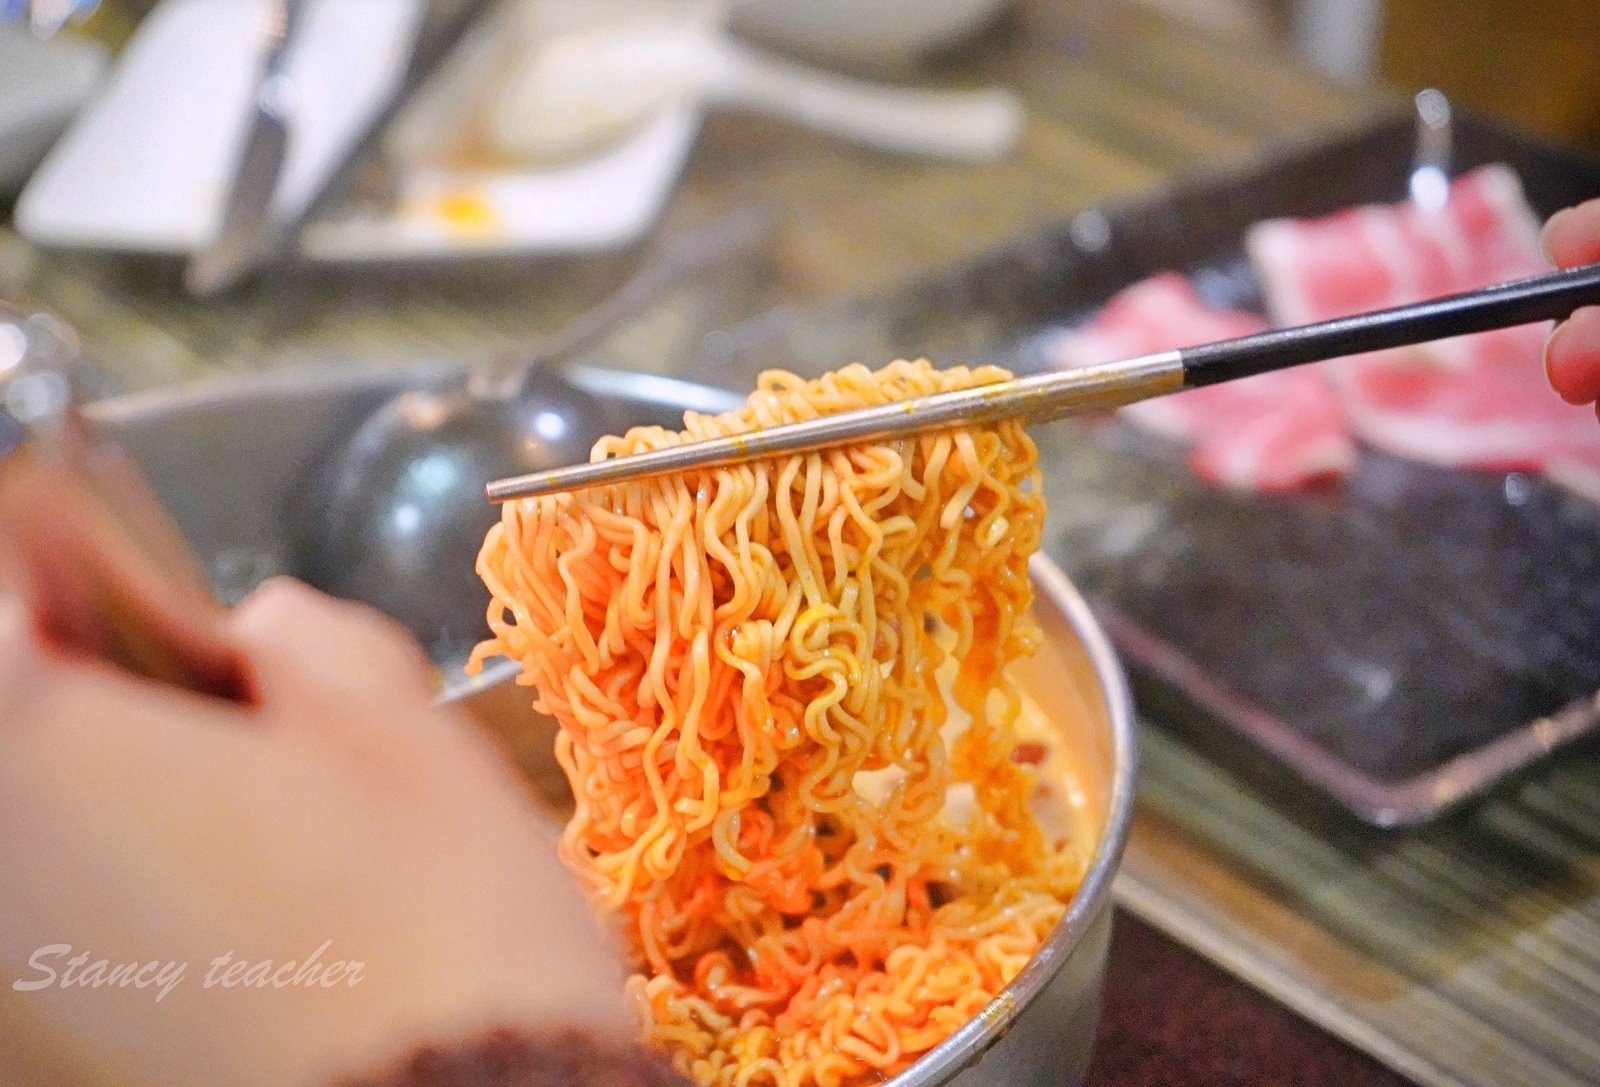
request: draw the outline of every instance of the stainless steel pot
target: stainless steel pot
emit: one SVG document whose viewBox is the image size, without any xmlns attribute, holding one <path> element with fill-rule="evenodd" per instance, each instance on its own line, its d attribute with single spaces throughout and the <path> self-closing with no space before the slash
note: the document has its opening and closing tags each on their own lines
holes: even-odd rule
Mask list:
<svg viewBox="0 0 1600 1087">
<path fill-rule="evenodd" d="M 1041 555 L 1033 561 L 1037 617 L 1046 635 L 1040 655 L 1016 668 L 1016 679 L 1058 727 L 1077 762 L 1078 785 L 1085 793 L 1085 830 L 1100 843 L 1087 876 L 1061 924 L 1024 972 L 979 1015 L 893 1081 L 894 1087 L 1038 1087 L 1081 1083 L 1091 1055 L 1112 916 L 1111 883 L 1125 843 L 1133 803 L 1134 717 L 1126 680 L 1112 648 L 1081 597 L 1054 565 Z M 207 566 L 222 596 L 235 599 L 269 575 L 296 572 L 295 513 L 319 457 L 338 446 L 371 411 L 404 388 L 447 382 L 456 371 L 442 368 L 323 373 L 281 372 L 99 402 L 88 410 L 91 420 L 122 441 L 140 464 Z M 565 787 L 549 750 L 553 725 L 531 713 L 527 691 L 508 683 L 515 666 L 494 667 L 470 682 L 440 662 L 446 673 L 446 699 L 462 704 L 485 725 L 510 740 L 526 774 L 556 803 Z M 612 387 L 605 395 L 620 424 L 676 425 L 686 405 L 703 410 L 716 396 L 707 390 L 693 404 L 683 403 L 684 387 L 645 381 L 636 387 Z"/>
</svg>

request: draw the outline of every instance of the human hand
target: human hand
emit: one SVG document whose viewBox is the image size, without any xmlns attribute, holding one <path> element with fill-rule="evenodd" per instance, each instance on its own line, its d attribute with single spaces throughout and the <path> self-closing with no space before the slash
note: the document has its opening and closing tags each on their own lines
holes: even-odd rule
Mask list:
<svg viewBox="0 0 1600 1087">
<path fill-rule="evenodd" d="M 224 620 L 250 675 L 255 699 L 246 706 L 182 692 L 66 652 L 40 636 L 24 592 L 0 579 L 0 1020 L 0 1080 L 9 1084 L 316 1087 L 375 1066 L 425 1041 L 449 1040 L 496 1024 L 532 1028 L 569 1024 L 627 1038 L 634 1031 L 622 1004 L 622 967 L 554 853 L 554 837 L 500 758 L 458 713 L 433 707 L 425 663 L 413 642 L 379 616 L 288 582 L 270 583 Z M 139 984 L 69 985 L 124 964 L 148 964 Z M 321 947 L 321 967 L 307 986 L 302 971 Z M 40 955 L 39 949 L 63 943 L 72 951 Z"/>
<path fill-rule="evenodd" d="M 1562 398 L 1573 404 L 1595 404 L 1600 398 L 1600 306 L 1582 307 L 1553 331 L 1546 349 L 1546 368 L 1550 382 Z M 1554 264 L 1563 269 L 1600 261 L 1600 200 L 1593 200 L 1557 213 L 1545 225 L 1543 238 L 1545 249 Z"/>
</svg>

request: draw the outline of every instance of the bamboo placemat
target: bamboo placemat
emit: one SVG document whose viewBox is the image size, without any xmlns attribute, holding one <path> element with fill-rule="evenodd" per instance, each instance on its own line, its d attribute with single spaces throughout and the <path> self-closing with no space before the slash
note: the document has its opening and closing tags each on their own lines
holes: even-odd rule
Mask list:
<svg viewBox="0 0 1600 1087">
<path fill-rule="evenodd" d="M 1400 1072 L 1433 1087 L 1572 1087 L 1600 1082 L 1600 750 L 1572 751 L 1501 797 L 1417 831 L 1395 835 L 1358 828 L 1350 821 L 1298 818 L 1219 765 L 1155 727 L 1144 728 L 1141 804 L 1116 894 L 1127 909 Z"/>
</svg>

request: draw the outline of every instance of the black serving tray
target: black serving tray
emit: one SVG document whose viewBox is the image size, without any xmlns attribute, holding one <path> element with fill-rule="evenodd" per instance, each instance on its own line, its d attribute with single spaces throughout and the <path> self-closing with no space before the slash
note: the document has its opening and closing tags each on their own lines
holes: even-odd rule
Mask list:
<svg viewBox="0 0 1600 1087">
<path fill-rule="evenodd" d="M 1051 503 L 1047 548 L 1092 600 L 1122 652 L 1150 689 L 1181 694 L 1191 712 L 1161 714 L 1160 723 L 1228 733 L 1374 825 L 1399 826 L 1423 822 L 1600 726 L 1600 508 L 1530 475 L 1437 469 L 1365 449 L 1350 481 L 1318 491 L 1275 498 L 1234 495 L 1190 474 L 1178 451 L 1111 419 L 1038 427 Z M 1322 215 L 1350 205 L 1403 199 L 1413 154 L 1413 122 L 1397 111 L 1341 137 L 1281 148 L 1233 170 L 1195 175 L 1138 198 L 1082 212 L 891 296 L 769 315 L 709 339 L 698 375 L 746 387 L 764 367 L 816 373 L 849 361 L 925 355 L 944 365 L 990 361 L 1025 372 L 1043 366 L 1042 339 L 1087 317 L 1121 288 L 1162 270 L 1185 271 L 1212 303 L 1261 310 L 1260 294 L 1240 245 L 1245 228 L 1264 217 Z M 1542 215 L 1600 193 L 1600 162 L 1467 116 L 1456 129 L 1456 171 L 1499 160 L 1513 166 Z"/>
</svg>

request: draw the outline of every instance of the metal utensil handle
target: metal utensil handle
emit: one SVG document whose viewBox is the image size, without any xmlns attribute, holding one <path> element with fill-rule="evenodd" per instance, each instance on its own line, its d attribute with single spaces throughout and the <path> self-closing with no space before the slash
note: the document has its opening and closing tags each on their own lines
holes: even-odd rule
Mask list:
<svg viewBox="0 0 1600 1087">
<path fill-rule="evenodd" d="M 1185 385 L 1201 386 L 1319 361 L 1541 321 L 1563 319 L 1585 304 L 1600 304 L 1600 264 L 1592 264 L 1430 301 L 1303 326 L 1275 330 L 1182 350 Z"/>
<path fill-rule="evenodd" d="M 519 369 L 527 369 L 530 381 L 544 367 L 571 357 L 595 345 L 624 323 L 688 278 L 758 249 L 771 235 L 775 221 L 771 208 L 747 205 L 728 213 L 701 229 L 662 241 L 626 283 L 522 359 Z"/>
<path fill-rule="evenodd" d="M 722 467 L 766 457 L 814 451 L 836 445 L 903 438 L 920 432 L 1020 418 L 1035 422 L 1108 409 L 1168 393 L 1333 358 L 1567 316 L 1581 305 L 1600 303 L 1600 263 L 1407 306 L 1060 373 L 1037 375 L 669 448 L 497 481 L 485 488 L 489 501 L 498 502 L 679 472 Z"/>
<path fill-rule="evenodd" d="M 217 234 L 192 257 L 185 271 L 185 286 L 194 296 L 210 298 L 230 289 L 258 265 L 273 258 L 282 242 L 271 210 L 288 154 L 291 91 L 286 72 L 291 48 L 300 29 L 306 0 L 277 0 L 266 14 L 260 75 L 251 97 L 251 107 L 240 154 L 226 195 Z"/>
</svg>

